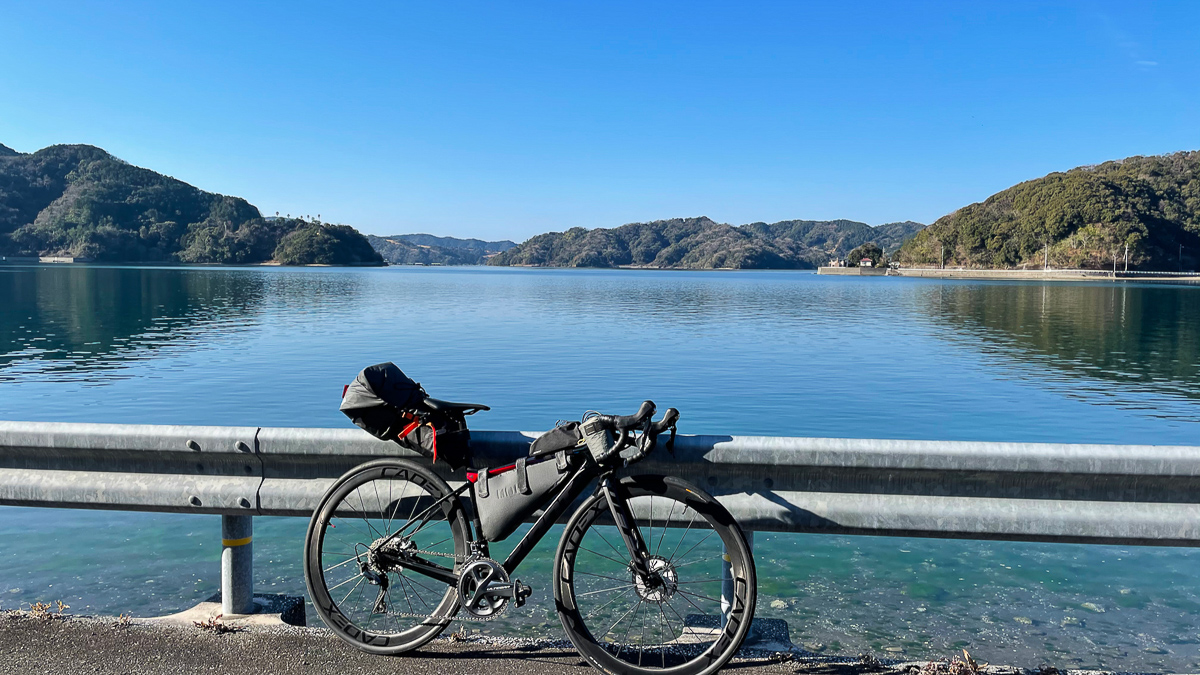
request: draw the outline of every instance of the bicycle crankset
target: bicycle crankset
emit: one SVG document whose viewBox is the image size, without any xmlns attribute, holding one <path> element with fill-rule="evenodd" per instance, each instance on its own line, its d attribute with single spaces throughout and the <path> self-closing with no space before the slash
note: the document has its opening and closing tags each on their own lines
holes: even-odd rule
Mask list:
<svg viewBox="0 0 1200 675">
<path fill-rule="evenodd" d="M 523 605 L 525 600 L 531 594 L 531 588 L 516 580 L 510 581 L 508 575 L 502 566 L 493 560 L 481 557 L 471 559 L 463 566 L 457 588 L 460 604 L 469 613 L 477 617 L 487 619 L 495 617 L 507 607 L 510 600 L 514 600 L 518 607 Z"/>
</svg>

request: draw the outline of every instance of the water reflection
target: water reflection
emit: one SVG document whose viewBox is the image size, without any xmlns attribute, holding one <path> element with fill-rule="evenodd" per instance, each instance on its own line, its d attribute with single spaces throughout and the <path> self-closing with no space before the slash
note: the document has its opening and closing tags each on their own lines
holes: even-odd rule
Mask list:
<svg viewBox="0 0 1200 675">
<path fill-rule="evenodd" d="M 262 305 L 264 293 L 263 279 L 207 270 L 189 272 L 171 269 L 75 267 L 52 268 L 0 267 L 0 296 L 5 304 L 0 319 L 0 381 L 10 381 L 34 374 L 60 379 L 93 381 L 120 375 L 112 372 L 171 348 L 177 348 L 210 331 L 242 331 L 254 325 L 256 310 Z"/>
<path fill-rule="evenodd" d="M 949 284 L 927 289 L 923 295 L 925 308 L 932 316 L 956 329 L 954 339 L 1004 358 L 1017 377 L 1034 380 L 1097 403 L 1117 405 L 1159 416 L 1197 419 L 1196 405 L 1187 401 L 1163 401 L 1161 395 L 1186 399 L 1200 399 L 1200 296 L 1192 288 L 1077 285 Z M 1138 394 L 1155 393 L 1161 397 L 1150 407 Z"/>
</svg>

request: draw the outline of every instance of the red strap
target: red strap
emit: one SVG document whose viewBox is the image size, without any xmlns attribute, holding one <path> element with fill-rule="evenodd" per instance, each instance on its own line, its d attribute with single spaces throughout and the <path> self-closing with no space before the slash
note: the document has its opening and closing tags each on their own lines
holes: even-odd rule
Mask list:
<svg viewBox="0 0 1200 675">
<path fill-rule="evenodd" d="M 432 461 L 436 464 L 437 458 L 437 432 L 435 427 L 431 423 L 427 424 L 433 433 L 432 444 L 433 454 Z"/>
<path fill-rule="evenodd" d="M 399 434 L 399 438 L 404 438 L 420 425 L 420 423 L 416 421 L 410 422 L 410 424 L 403 428 Z"/>
</svg>

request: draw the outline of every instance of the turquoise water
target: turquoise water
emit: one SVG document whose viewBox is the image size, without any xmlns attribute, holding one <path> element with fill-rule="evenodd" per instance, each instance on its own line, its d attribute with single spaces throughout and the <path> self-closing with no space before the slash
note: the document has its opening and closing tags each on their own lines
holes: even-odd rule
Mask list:
<svg viewBox="0 0 1200 675">
<path fill-rule="evenodd" d="M 824 277 L 798 272 L 684 272 L 475 269 L 208 269 L 0 266 L 0 419 L 59 421 L 346 427 L 337 405 L 343 385 L 364 365 L 392 359 L 436 396 L 490 403 L 494 410 L 471 419 L 479 429 L 542 429 L 591 408 L 627 413 L 645 398 L 682 410 L 681 432 L 887 438 L 1198 444 L 1200 290 L 1189 288 Z M 795 642 L 832 654 L 927 658 L 965 647 L 981 661 L 1179 671 L 1200 667 L 1200 562 L 1191 550 L 803 535 L 759 534 L 756 544 L 761 583 L 759 615 L 788 618 Z M 219 526 L 216 517 L 0 508 L 0 607 L 61 598 L 79 612 L 153 614 L 174 611 L 212 595 L 218 586 Z M 262 590 L 304 594 L 299 560 L 303 520 L 259 517 L 255 525 L 256 584 Z M 556 542 L 549 537 L 519 576 L 539 590 L 540 601 L 480 630 L 559 635 L 547 602 L 546 563 Z"/>
</svg>

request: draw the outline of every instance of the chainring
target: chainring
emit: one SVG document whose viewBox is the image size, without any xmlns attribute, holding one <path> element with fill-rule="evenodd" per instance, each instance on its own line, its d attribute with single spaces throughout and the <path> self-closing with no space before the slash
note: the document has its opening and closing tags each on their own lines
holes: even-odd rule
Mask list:
<svg viewBox="0 0 1200 675">
<path fill-rule="evenodd" d="M 463 566 L 457 588 L 460 606 L 470 614 L 481 619 L 492 619 L 507 608 L 510 598 L 506 596 L 488 592 L 492 586 L 508 586 L 511 590 L 511 584 L 507 573 L 501 565 L 495 561 L 485 557 L 471 557 Z"/>
</svg>

